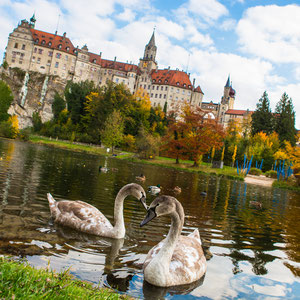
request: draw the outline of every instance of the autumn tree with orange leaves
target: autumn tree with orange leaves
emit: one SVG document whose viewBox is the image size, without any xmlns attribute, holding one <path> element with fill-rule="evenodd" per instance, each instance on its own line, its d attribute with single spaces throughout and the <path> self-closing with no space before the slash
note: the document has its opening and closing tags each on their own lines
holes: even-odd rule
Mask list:
<svg viewBox="0 0 300 300">
<path fill-rule="evenodd" d="M 169 120 L 168 133 L 164 139 L 162 149 L 164 153 L 168 156 L 176 159 L 176 163 L 179 163 L 179 159 L 190 159 L 194 161 L 194 166 L 198 166 L 198 162 L 202 155 L 210 151 L 211 148 L 219 149 L 223 146 L 224 132 L 222 126 L 215 120 L 204 117 L 203 111 L 199 108 L 191 108 L 189 104 L 186 103 L 181 109 L 180 111 L 172 112 L 172 115 L 178 116 Z"/>
</svg>

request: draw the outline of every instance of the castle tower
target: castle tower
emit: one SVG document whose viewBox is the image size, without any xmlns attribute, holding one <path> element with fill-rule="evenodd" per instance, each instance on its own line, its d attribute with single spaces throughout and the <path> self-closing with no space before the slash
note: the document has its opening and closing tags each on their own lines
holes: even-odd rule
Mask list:
<svg viewBox="0 0 300 300">
<path fill-rule="evenodd" d="M 35 21 L 36 23 L 35 12 L 32 17 L 30 19 L 30 24 L 31 28 L 35 28 Z"/>
<path fill-rule="evenodd" d="M 144 55 L 142 59 L 140 59 L 139 68 L 143 71 L 149 72 L 154 69 L 157 69 L 157 65 L 156 60 L 155 62 L 156 56 L 157 48 L 155 44 L 155 31 L 153 31 L 153 33 L 148 44 L 145 46 Z"/>
</svg>

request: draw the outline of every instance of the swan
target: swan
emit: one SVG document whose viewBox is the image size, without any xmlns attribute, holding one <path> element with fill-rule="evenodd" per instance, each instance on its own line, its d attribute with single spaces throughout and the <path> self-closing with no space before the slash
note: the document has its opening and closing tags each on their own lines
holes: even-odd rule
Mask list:
<svg viewBox="0 0 300 300">
<path fill-rule="evenodd" d="M 108 172 L 108 168 L 106 167 L 99 166 L 99 173 L 104 172 L 102 173 L 107 173 Z"/>
<path fill-rule="evenodd" d="M 139 175 L 141 176 L 136 176 L 136 180 L 142 182 L 143 182 L 147 179 L 146 178 L 144 174 Z"/>
<path fill-rule="evenodd" d="M 144 189 L 139 185 L 135 183 L 130 183 L 121 188 L 116 197 L 114 205 L 114 227 L 108 220 L 98 209 L 91 205 L 82 201 L 71 201 L 65 200 L 57 202 L 50 193 L 47 194 L 51 215 L 54 219 L 54 222 L 77 230 L 83 232 L 105 237 L 116 238 L 124 238 L 125 234 L 125 228 L 123 214 L 123 204 L 124 200 L 127 196 L 131 195 L 140 200 L 145 209 L 147 209 L 145 201 L 146 195 Z"/>
<path fill-rule="evenodd" d="M 168 234 L 166 238 L 160 242 L 149 251 L 143 266 L 144 276 L 145 280 L 149 283 L 156 286 L 165 287 L 187 284 L 191 283 L 201 278 L 206 273 L 206 259 L 204 255 L 198 229 L 187 236 L 181 235 L 184 219 L 184 211 L 182 206 L 176 198 L 164 195 L 156 198 L 150 205 L 147 211 L 147 215 L 140 225 L 142 227 L 154 218 L 166 215 L 170 215 L 171 219 L 171 226 Z"/>
<path fill-rule="evenodd" d="M 158 194 L 161 190 L 160 184 L 159 184 L 155 186 L 149 186 L 148 188 L 148 192 L 151 192 L 153 194 Z"/>
</svg>

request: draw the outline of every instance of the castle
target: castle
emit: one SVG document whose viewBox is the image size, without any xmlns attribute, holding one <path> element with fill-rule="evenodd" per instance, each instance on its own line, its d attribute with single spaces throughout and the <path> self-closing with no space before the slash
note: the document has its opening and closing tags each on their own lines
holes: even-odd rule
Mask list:
<svg viewBox="0 0 300 300">
<path fill-rule="evenodd" d="M 155 31 L 151 37 L 149 43 L 145 46 L 143 58 L 140 59 L 138 65 L 116 61 L 116 57 L 112 60 L 102 59 L 102 53 L 95 54 L 88 51 L 87 44 L 81 48 L 75 47 L 65 33 L 61 36 L 57 34 L 48 33 L 35 29 L 36 20 L 34 14 L 30 21 L 22 20 L 9 36 L 4 59 L 10 68 L 16 67 L 26 71 L 26 77 L 30 71 L 41 73 L 47 76 L 55 75 L 66 81 L 71 80 L 75 82 L 88 80 L 92 81 L 98 86 L 103 86 L 110 80 L 116 83 L 123 83 L 134 94 L 139 88 L 150 97 L 151 105 L 164 107 L 166 102 L 167 110 L 187 101 L 192 106 L 202 108 L 209 117 L 218 118 L 219 122 L 226 126 L 229 120 L 236 116 L 234 108 L 235 92 L 232 87 L 229 76 L 224 89 L 224 93 L 220 103 L 203 102 L 203 92 L 199 85 L 195 87 L 195 79 L 191 82 L 190 75 L 183 71 L 167 69 L 159 69 L 156 60 L 157 48 L 155 42 Z M 19 100 L 19 105 L 24 106 L 26 99 L 26 94 Z M 239 111 L 239 116 L 243 115 L 245 111 Z"/>
</svg>

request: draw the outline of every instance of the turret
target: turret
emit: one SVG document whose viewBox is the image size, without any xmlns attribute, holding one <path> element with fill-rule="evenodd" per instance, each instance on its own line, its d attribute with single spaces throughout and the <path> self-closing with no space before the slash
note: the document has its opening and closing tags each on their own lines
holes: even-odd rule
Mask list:
<svg viewBox="0 0 300 300">
<path fill-rule="evenodd" d="M 32 29 L 33 27 L 34 29 L 36 20 L 35 16 L 35 12 L 32 17 L 30 19 L 30 25 Z"/>
<path fill-rule="evenodd" d="M 150 61 L 156 62 L 155 61 L 157 48 L 155 44 L 155 31 L 153 31 L 153 33 L 149 42 L 145 47 L 143 60 Z"/>
</svg>

